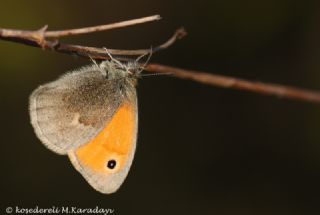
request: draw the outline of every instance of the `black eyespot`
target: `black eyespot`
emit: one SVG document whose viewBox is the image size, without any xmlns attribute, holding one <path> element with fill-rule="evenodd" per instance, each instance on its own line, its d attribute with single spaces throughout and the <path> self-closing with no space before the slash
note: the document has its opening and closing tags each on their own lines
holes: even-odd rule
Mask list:
<svg viewBox="0 0 320 215">
<path fill-rule="evenodd" d="M 114 160 L 109 160 L 107 164 L 107 167 L 110 169 L 114 169 L 116 166 L 116 161 Z"/>
</svg>

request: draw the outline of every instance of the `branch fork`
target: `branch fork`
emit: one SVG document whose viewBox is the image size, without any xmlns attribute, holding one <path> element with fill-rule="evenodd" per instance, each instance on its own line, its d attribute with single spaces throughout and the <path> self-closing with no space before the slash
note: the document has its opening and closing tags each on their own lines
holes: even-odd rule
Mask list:
<svg viewBox="0 0 320 215">
<path fill-rule="evenodd" d="M 0 28 L 0 40 L 6 40 L 27 45 L 41 48 L 43 50 L 48 50 L 82 57 L 90 59 L 101 60 L 110 59 L 110 58 L 103 48 L 91 47 L 76 45 L 60 43 L 58 38 L 66 36 L 86 34 L 120 28 L 159 20 L 162 18 L 158 15 L 145 17 L 114 23 L 83 28 L 54 31 L 48 31 L 48 26 L 47 25 L 35 31 L 17 30 Z M 296 88 L 282 85 L 250 81 L 238 78 L 204 72 L 188 70 L 173 67 L 159 64 L 154 64 L 150 63 L 145 68 L 146 71 L 153 73 L 170 73 L 172 76 L 183 79 L 187 79 L 208 85 L 247 91 L 267 95 L 271 95 L 283 98 L 313 103 L 320 104 L 320 92 Z M 116 59 L 125 61 L 129 59 L 124 56 L 136 56 L 150 53 L 150 49 L 127 50 L 109 49 L 108 47 L 108 52 L 115 56 Z M 172 45 L 179 39 L 181 39 L 187 35 L 186 31 L 182 28 L 179 28 L 166 42 L 154 48 L 152 52 L 155 52 L 169 48 Z"/>
</svg>

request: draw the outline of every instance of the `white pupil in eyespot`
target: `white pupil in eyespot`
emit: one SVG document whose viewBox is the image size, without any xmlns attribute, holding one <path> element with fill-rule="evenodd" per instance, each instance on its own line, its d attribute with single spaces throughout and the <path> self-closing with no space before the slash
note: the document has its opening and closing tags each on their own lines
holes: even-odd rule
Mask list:
<svg viewBox="0 0 320 215">
<path fill-rule="evenodd" d="M 114 160 L 109 160 L 107 164 L 107 167 L 110 169 L 114 169 L 116 166 L 116 161 Z"/>
</svg>

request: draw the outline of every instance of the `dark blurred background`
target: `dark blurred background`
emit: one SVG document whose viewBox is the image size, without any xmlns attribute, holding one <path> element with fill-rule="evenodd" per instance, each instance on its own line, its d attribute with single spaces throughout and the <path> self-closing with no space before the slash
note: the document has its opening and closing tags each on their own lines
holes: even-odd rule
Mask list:
<svg viewBox="0 0 320 215">
<path fill-rule="evenodd" d="M 134 162 L 128 177 L 119 191 L 111 195 L 104 195 L 94 191 L 72 166 L 66 156 L 59 156 L 46 149 L 36 137 L 30 124 L 28 110 L 28 96 L 40 84 L 51 81 L 67 71 L 89 63 L 88 60 L 0 40 L 1 146 L 1 214 L 5 214 L 5 208 L 9 206 L 29 207 L 76 206 L 82 208 L 90 207 L 113 208 L 117 214 L 312 214 L 320 211 L 320 107 L 316 105 L 238 91 L 212 87 L 164 76 L 143 78 L 139 83 L 139 127 L 138 146 Z M 153 55 L 151 61 L 173 66 L 210 72 L 252 80 L 270 82 L 312 89 L 319 89 L 320 77 L 320 4 L 311 0 L 226 0 L 222 1 L 212 0 L 185 1 L 181 0 L 127 1 L 120 0 L 80 1 L 75 0 L 39 1 L 2 0 L 0 7 L 0 26 L 4 28 L 38 29 L 47 23 L 51 30 L 90 26 L 158 14 L 164 18 L 157 22 L 105 32 L 61 39 L 65 42 L 82 45 L 123 49 L 146 48 L 159 44 L 171 36 L 177 27 L 184 26 L 190 34 L 169 49 Z"/>
</svg>

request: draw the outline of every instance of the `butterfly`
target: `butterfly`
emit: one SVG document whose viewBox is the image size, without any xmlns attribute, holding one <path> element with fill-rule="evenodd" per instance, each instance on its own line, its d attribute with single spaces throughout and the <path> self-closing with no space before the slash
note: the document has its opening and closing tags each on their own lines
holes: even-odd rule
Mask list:
<svg viewBox="0 0 320 215">
<path fill-rule="evenodd" d="M 66 73 L 56 80 L 38 87 L 31 95 L 29 99 L 29 111 L 32 125 L 37 136 L 45 146 L 54 152 L 63 155 L 67 155 L 73 165 L 93 188 L 102 193 L 113 193 L 119 188 L 125 179 L 132 163 L 136 147 L 138 116 L 136 85 L 141 70 L 136 62 L 121 63 L 111 57 L 111 60 L 102 61 L 99 65 L 95 62 L 91 65 Z"/>
</svg>

